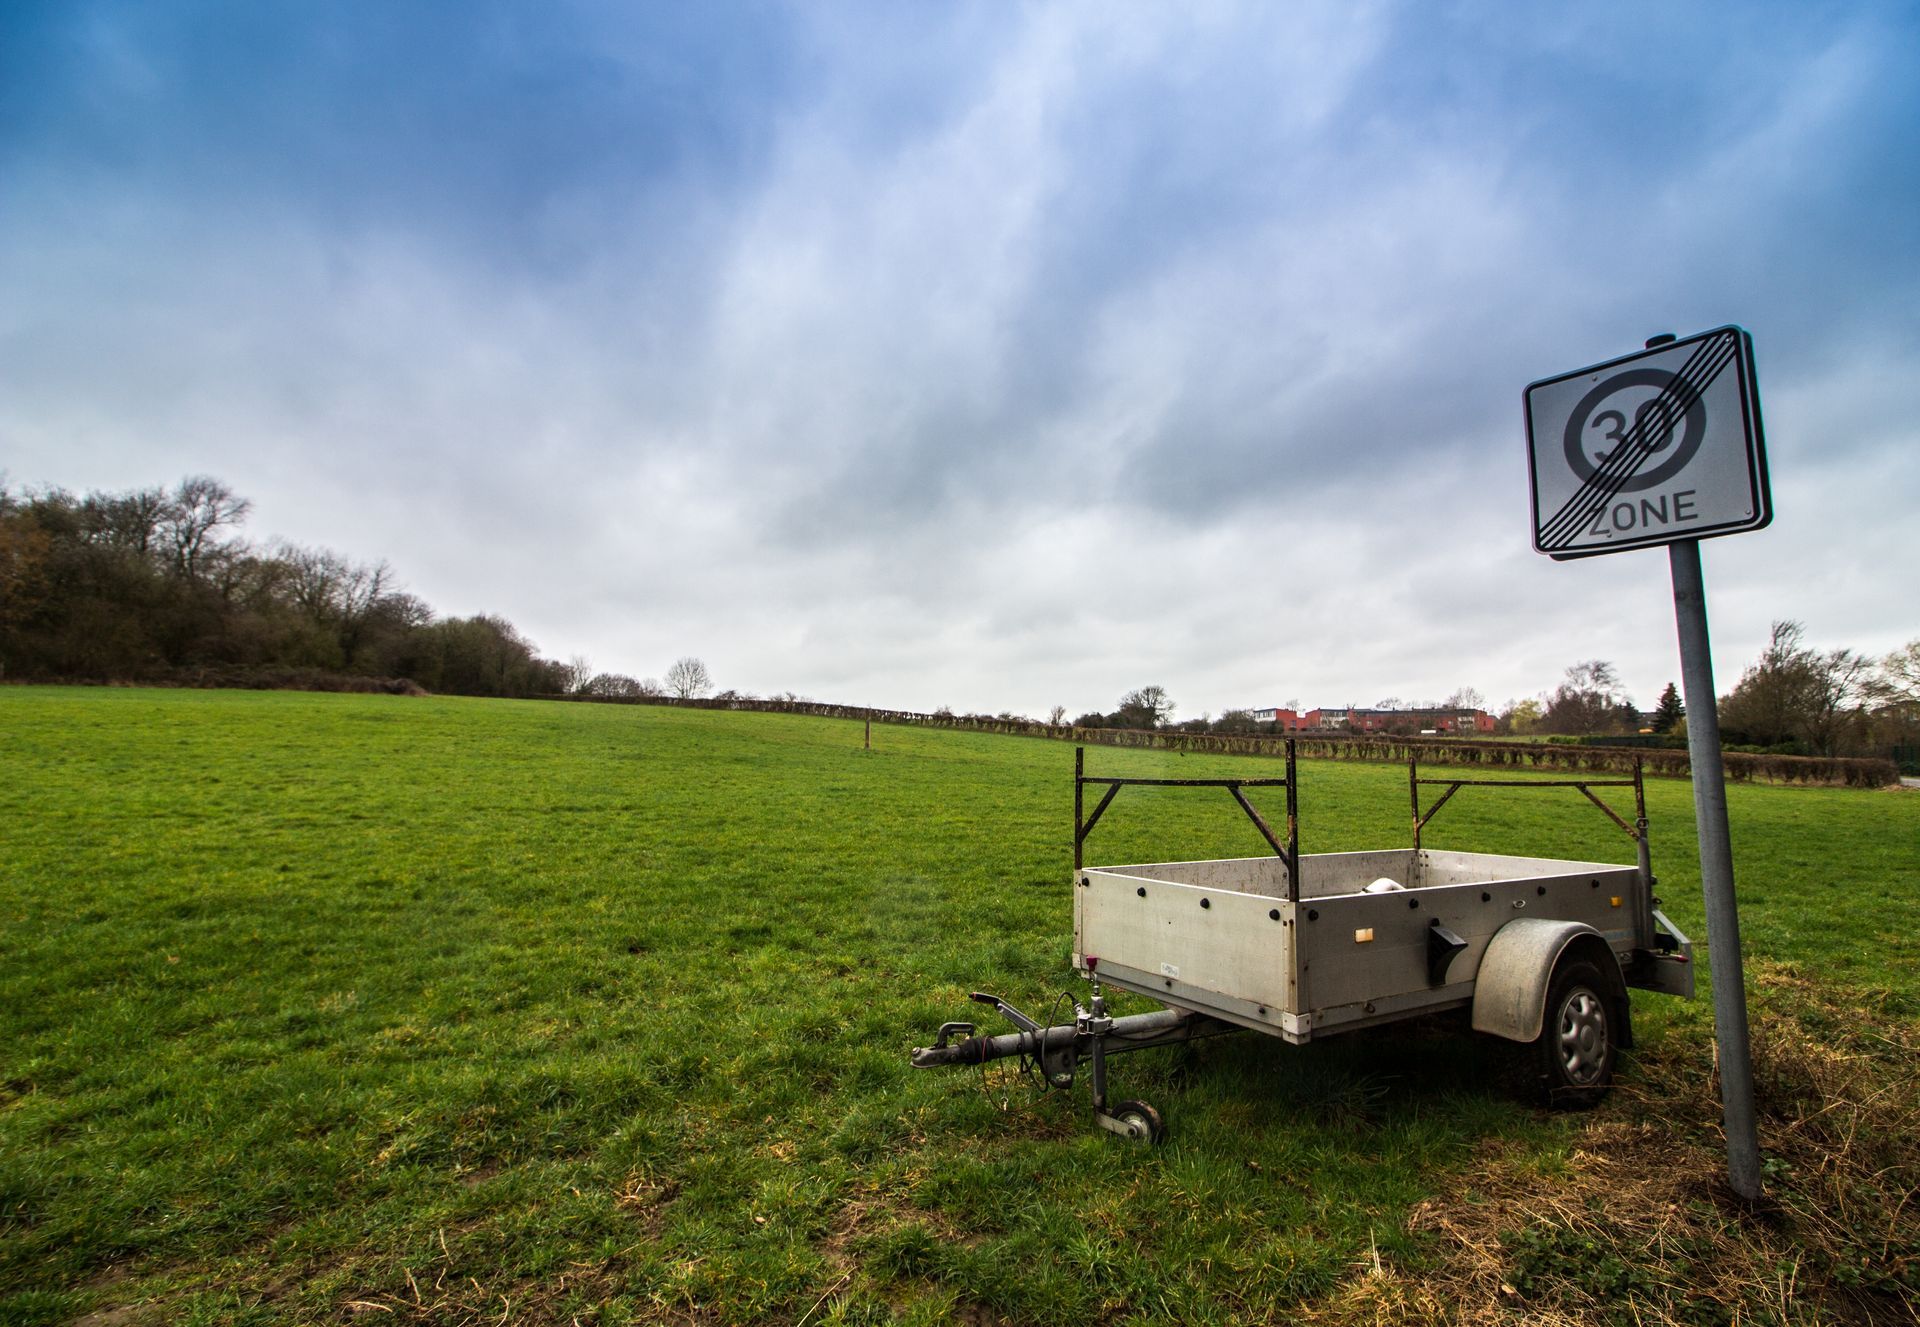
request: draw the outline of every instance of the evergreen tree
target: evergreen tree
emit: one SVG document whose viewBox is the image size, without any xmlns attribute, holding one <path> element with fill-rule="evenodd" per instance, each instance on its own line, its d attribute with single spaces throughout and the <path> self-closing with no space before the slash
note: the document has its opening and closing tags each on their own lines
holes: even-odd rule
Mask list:
<svg viewBox="0 0 1920 1327">
<path fill-rule="evenodd" d="M 1664 734 L 1672 731 L 1685 714 L 1684 706 L 1675 684 L 1670 681 L 1659 698 L 1653 720 L 1652 727 L 1654 732 Z"/>
</svg>

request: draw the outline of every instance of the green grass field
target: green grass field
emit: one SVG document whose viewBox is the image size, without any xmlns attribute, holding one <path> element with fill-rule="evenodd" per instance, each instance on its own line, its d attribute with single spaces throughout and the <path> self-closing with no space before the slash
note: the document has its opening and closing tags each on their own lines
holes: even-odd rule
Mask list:
<svg viewBox="0 0 1920 1327">
<path fill-rule="evenodd" d="M 1546 1115 L 1509 1090 L 1507 1049 L 1431 1024 L 1293 1048 L 1248 1035 L 1116 1060 L 1116 1088 L 1160 1106 L 1173 1134 L 1159 1150 L 1124 1145 L 1089 1126 L 1084 1094 L 1039 1096 L 1010 1072 L 912 1071 L 905 1056 L 984 987 L 1038 1013 L 1069 988 L 1072 748 L 1058 742 L 881 728 L 867 753 L 852 722 L 661 708 L 282 694 L 0 688 L 0 1322 L 1260 1322 L 1293 1315 L 1351 1321 L 1541 1314 L 1688 1321 L 1899 1320 L 1920 1296 L 1914 1143 L 1880 1136 L 1913 1119 L 1920 979 L 1920 794 L 1734 786 L 1729 793 L 1756 1016 L 1772 1206 L 1758 1217 L 1730 1210 L 1714 1185 L 1710 1008 L 1641 993 L 1621 1089 L 1592 1116 Z M 1429 846 L 1631 861 L 1631 844 L 1575 793 L 1461 793 L 1429 830 Z M 1255 854 L 1263 845 L 1223 793 L 1131 789 L 1089 843 L 1092 863 Z M 1405 769 L 1303 762 L 1302 848 L 1310 853 L 1406 843 Z M 1668 913 L 1703 940 L 1688 785 L 1649 783 L 1656 867 Z M 1642 1268 L 1608 1243 L 1610 1188 L 1644 1192 L 1615 1162 L 1631 1155 L 1669 1187 L 1681 1243 Z M 1142 775 L 1264 771 L 1252 760 L 1090 749 L 1091 770 Z M 1807 1152 L 1842 1117 L 1855 1132 Z"/>
</svg>

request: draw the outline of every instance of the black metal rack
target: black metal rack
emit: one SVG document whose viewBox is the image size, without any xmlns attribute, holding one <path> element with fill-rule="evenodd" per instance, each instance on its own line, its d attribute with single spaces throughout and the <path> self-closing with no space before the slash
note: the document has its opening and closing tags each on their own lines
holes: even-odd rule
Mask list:
<svg viewBox="0 0 1920 1327">
<path fill-rule="evenodd" d="M 1225 787 L 1274 852 L 1285 864 L 1287 875 L 1287 898 L 1299 902 L 1297 789 L 1294 741 L 1285 741 L 1285 778 L 1189 779 L 1121 778 L 1085 775 L 1084 747 L 1076 747 L 1074 817 L 1074 871 L 1082 869 L 1084 842 L 1123 786 Z M 1241 791 L 1250 787 L 1284 787 L 1286 791 L 1287 822 L 1284 840 L 1280 837 Z M 1084 808 L 1085 789 L 1089 785 L 1106 785 L 1106 790 L 1089 817 Z"/>
</svg>

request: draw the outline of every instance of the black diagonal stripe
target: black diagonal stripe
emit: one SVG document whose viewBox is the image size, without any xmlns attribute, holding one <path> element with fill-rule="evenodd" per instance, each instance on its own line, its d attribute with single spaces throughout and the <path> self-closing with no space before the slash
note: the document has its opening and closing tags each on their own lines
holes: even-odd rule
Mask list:
<svg viewBox="0 0 1920 1327">
<path fill-rule="evenodd" d="M 1701 344 L 1653 400 L 1662 408 L 1658 411 L 1641 408 L 1634 423 L 1610 455 L 1541 528 L 1540 543 L 1551 552 L 1572 542 L 1589 519 L 1604 510 L 1653 455 L 1658 434 L 1684 428 L 1684 419 L 1737 353 L 1737 341 L 1730 335 L 1712 337 Z"/>
<path fill-rule="evenodd" d="M 1609 457 L 1542 528 L 1542 543 L 1552 541 L 1559 545 L 1571 541 L 1585 521 L 1606 506 L 1653 454 L 1654 428 L 1645 424 L 1654 412 L 1642 410 L 1638 419 Z M 1731 338 L 1714 338 L 1702 344 L 1654 400 L 1666 408 L 1665 423 L 1669 430 L 1685 416 L 1732 358 L 1736 347 Z"/>
<path fill-rule="evenodd" d="M 1653 452 L 1654 428 L 1645 422 L 1654 416 L 1643 408 L 1636 422 L 1609 457 L 1585 481 L 1546 528 L 1545 533 L 1555 533 L 1571 518 L 1591 514 L 1618 492 L 1644 464 Z M 1668 411 L 1663 422 L 1669 431 L 1731 360 L 1734 346 L 1730 339 L 1716 339 L 1703 343 L 1654 399 Z"/>
<path fill-rule="evenodd" d="M 1605 508 L 1652 454 L 1654 429 L 1644 424 L 1654 413 L 1645 409 L 1608 458 L 1541 529 L 1542 542 L 1559 546 L 1571 541 L 1586 520 Z M 1734 346 L 1731 338 L 1713 338 L 1701 345 L 1654 400 L 1667 408 L 1666 424 L 1670 430 L 1696 402 L 1732 358 Z"/>
</svg>

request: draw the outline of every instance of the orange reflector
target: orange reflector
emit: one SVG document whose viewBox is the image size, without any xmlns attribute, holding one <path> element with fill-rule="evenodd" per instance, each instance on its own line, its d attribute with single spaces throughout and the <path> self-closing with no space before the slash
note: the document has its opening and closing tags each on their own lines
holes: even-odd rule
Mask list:
<svg viewBox="0 0 1920 1327">
<path fill-rule="evenodd" d="M 1618 908 L 1622 906 L 1622 896 L 1612 896 L 1611 901 L 1611 906 L 1614 908 Z"/>
<path fill-rule="evenodd" d="M 1371 943 L 1374 939 L 1374 929 L 1369 927 L 1367 928 L 1357 928 L 1354 933 L 1355 943 Z"/>
</svg>

